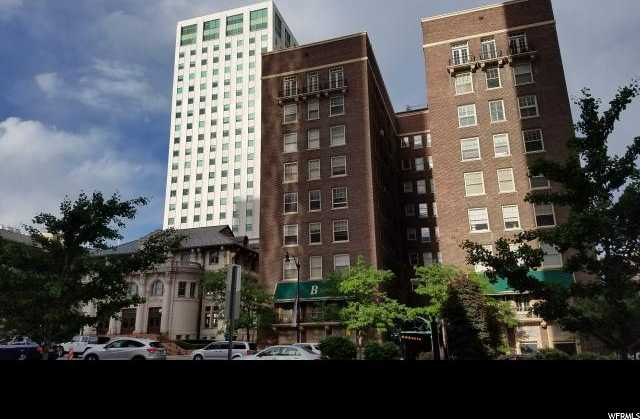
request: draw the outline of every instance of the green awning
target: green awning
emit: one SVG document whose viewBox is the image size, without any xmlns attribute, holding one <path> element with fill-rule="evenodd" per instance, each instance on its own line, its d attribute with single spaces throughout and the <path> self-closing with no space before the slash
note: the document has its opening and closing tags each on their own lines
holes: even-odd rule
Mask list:
<svg viewBox="0 0 640 419">
<path fill-rule="evenodd" d="M 531 271 L 529 275 L 542 282 L 560 285 L 566 288 L 570 287 L 574 280 L 573 274 L 561 271 Z M 492 290 L 492 294 L 513 293 L 516 291 L 509 287 L 506 279 L 501 278 L 494 284 L 490 284 Z"/>
<path fill-rule="evenodd" d="M 315 301 L 338 300 L 344 299 L 337 291 L 333 283 L 325 281 L 301 281 L 299 293 L 300 301 Z M 283 282 L 277 284 L 275 292 L 275 302 L 279 303 L 294 302 L 296 298 L 297 286 L 297 282 Z"/>
</svg>

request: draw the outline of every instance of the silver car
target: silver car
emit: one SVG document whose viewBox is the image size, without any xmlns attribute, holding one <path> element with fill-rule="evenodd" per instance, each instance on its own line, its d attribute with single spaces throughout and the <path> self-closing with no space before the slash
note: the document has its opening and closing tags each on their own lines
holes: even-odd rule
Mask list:
<svg viewBox="0 0 640 419">
<path fill-rule="evenodd" d="M 298 347 L 294 346 L 275 346 L 266 349 L 254 355 L 243 358 L 243 360 L 254 361 L 283 360 L 290 361 L 306 361 L 319 360 L 322 358 L 318 355 Z"/>
<path fill-rule="evenodd" d="M 120 338 L 115 338 L 107 344 L 95 346 L 90 348 L 82 355 L 82 359 L 87 360 L 166 360 L 166 351 L 162 343 L 153 340 L 128 337 L 122 337 Z"/>
<path fill-rule="evenodd" d="M 319 348 L 319 344 L 317 343 L 296 343 L 298 344 L 294 344 L 291 346 L 299 347 L 319 356 L 321 356 L 321 352 Z"/>
<path fill-rule="evenodd" d="M 195 361 L 210 360 L 228 360 L 228 356 L 229 342 L 216 342 L 210 344 L 203 349 L 192 351 L 192 359 Z M 247 342 L 233 342 L 232 356 L 232 360 L 238 360 L 256 353 L 256 344 Z"/>
</svg>

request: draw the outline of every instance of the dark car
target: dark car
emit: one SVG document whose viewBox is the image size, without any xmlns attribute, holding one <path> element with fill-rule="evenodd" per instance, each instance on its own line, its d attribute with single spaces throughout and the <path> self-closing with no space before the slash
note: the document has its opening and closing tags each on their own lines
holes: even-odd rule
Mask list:
<svg viewBox="0 0 640 419">
<path fill-rule="evenodd" d="M 0 360 L 40 360 L 42 357 L 42 347 L 28 338 L 24 337 L 19 337 L 0 345 Z"/>
</svg>

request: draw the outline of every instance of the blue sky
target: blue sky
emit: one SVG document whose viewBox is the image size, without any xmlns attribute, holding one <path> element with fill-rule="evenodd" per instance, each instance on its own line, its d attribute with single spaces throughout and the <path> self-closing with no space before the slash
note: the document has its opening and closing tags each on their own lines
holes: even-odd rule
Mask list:
<svg viewBox="0 0 640 419">
<path fill-rule="evenodd" d="M 17 225 L 28 223 L 38 211 L 54 211 L 65 194 L 75 195 L 81 190 L 119 191 L 125 199 L 143 195 L 152 199 L 151 205 L 141 211 L 125 233 L 127 239 L 135 238 L 161 227 L 166 170 L 175 28 L 178 20 L 253 3 L 237 0 L 0 0 L 0 166 L 0 224 Z M 485 4 L 482 0 L 349 0 L 278 0 L 277 5 L 301 44 L 361 31 L 369 33 L 391 97 L 397 110 L 424 103 L 426 95 L 418 18 Z M 640 75 L 640 52 L 635 45 L 640 34 L 637 26 L 640 4 L 637 0 L 555 0 L 554 5 L 570 94 L 575 96 L 584 85 L 607 101 L 617 87 Z M 612 151 L 621 152 L 632 137 L 639 135 L 640 106 L 637 102 L 627 112 L 615 136 Z"/>
</svg>

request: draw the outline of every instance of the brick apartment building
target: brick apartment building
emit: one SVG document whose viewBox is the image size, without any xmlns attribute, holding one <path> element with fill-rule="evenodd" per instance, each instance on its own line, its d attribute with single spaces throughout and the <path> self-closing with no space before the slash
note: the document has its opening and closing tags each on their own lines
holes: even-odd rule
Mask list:
<svg viewBox="0 0 640 419">
<path fill-rule="evenodd" d="M 296 293 L 297 260 L 300 266 L 303 341 L 316 341 L 328 334 L 342 333 L 330 306 L 336 303 L 330 290 L 324 289 L 322 281 L 330 272 L 352 265 L 360 255 L 372 265 L 396 272 L 393 296 L 410 302 L 413 267 L 438 262 L 467 268 L 461 243 L 467 239 L 489 246 L 501 237 L 508 237 L 527 229 L 551 227 L 567 217 L 562 209 L 525 203 L 523 198 L 531 189 L 552 190 L 557 186 L 540 177 L 529 178 L 528 166 L 537 158 L 564 159 L 568 152 L 565 142 L 573 135 L 571 114 L 551 0 L 516 0 L 421 20 L 429 107 L 394 113 L 366 32 L 265 54 L 263 58 L 262 92 L 263 112 L 261 239 L 260 276 L 276 295 L 282 343 L 296 339 L 292 311 Z M 522 325 L 511 334 L 511 345 L 519 353 L 540 348 L 558 347 L 570 351 L 576 350 L 576 338 L 528 314 L 531 301 L 498 283 L 495 293 L 514 302 Z M 572 276 L 562 272 L 563 256 L 546 247 L 544 270 L 535 274 L 542 280 L 572 282 Z"/>
</svg>

